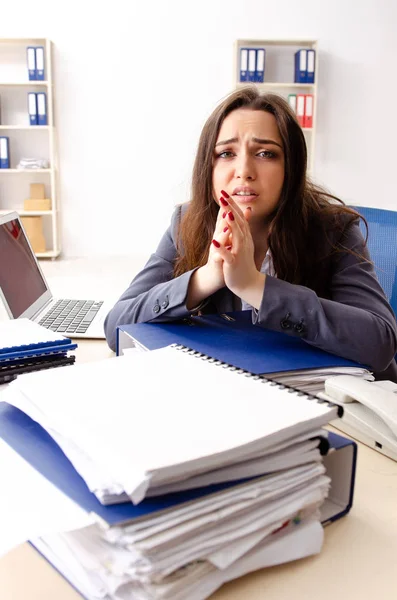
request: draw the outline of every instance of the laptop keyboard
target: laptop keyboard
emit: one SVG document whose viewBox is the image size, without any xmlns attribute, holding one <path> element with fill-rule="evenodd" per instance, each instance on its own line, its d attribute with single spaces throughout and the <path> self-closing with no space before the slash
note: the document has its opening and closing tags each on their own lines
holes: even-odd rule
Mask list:
<svg viewBox="0 0 397 600">
<path fill-rule="evenodd" d="M 54 306 L 51 308 L 39 322 L 39 324 L 53 331 L 61 333 L 70 334 L 77 333 L 81 334 L 86 332 L 90 324 L 98 312 L 102 305 L 103 301 L 98 302 L 90 300 L 85 301 L 63 299 L 55 302 Z"/>
</svg>

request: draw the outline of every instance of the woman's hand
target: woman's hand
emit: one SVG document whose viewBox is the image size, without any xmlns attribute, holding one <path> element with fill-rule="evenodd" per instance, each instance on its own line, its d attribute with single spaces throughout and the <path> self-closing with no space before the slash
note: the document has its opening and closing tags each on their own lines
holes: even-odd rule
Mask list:
<svg viewBox="0 0 397 600">
<path fill-rule="evenodd" d="M 227 213 L 225 220 L 230 231 L 227 243 L 223 243 L 223 238 L 214 237 L 212 244 L 214 248 L 211 254 L 215 254 L 214 259 L 222 261 L 224 284 L 235 294 L 256 308 L 260 306 L 262 300 L 266 276 L 258 271 L 254 259 L 255 249 L 249 225 L 250 210 L 246 209 L 244 213 L 233 199 L 228 196 L 227 201 L 229 205 L 226 209 Z M 232 241 L 231 246 L 228 240 Z"/>
<path fill-rule="evenodd" d="M 210 247 L 208 259 L 206 264 L 195 271 L 190 281 L 188 291 L 187 302 L 186 304 L 188 309 L 194 308 L 211 295 L 225 286 L 225 281 L 223 271 L 223 259 L 216 250 L 216 246 L 212 243 Z M 222 244 L 222 246 L 229 247 L 231 243 L 231 231 L 229 225 L 226 223 L 227 211 L 223 205 L 226 201 L 222 198 L 220 201 L 220 206 L 214 232 L 214 239 L 219 240 L 217 243 Z"/>
</svg>

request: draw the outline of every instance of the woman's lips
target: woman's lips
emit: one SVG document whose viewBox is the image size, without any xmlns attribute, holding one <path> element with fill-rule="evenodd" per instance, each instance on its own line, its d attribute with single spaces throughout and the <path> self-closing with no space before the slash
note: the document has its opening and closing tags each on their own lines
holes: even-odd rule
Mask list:
<svg viewBox="0 0 397 600">
<path fill-rule="evenodd" d="M 255 194 L 249 195 L 236 195 L 238 194 L 232 196 L 238 202 L 244 204 L 248 204 L 254 202 L 259 197 Z"/>
</svg>

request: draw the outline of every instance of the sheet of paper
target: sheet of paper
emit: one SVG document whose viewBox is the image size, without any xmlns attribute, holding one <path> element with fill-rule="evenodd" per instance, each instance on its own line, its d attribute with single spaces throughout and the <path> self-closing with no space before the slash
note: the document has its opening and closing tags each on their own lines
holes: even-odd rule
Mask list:
<svg viewBox="0 0 397 600">
<path fill-rule="evenodd" d="M 4 442 L 0 439 L 0 479 L 3 483 L 0 495 L 0 556 L 6 553 L 16 546 L 34 537 L 50 532 L 66 531 L 78 528 L 93 522 L 94 519 L 63 494 L 30 466 Z"/>
</svg>

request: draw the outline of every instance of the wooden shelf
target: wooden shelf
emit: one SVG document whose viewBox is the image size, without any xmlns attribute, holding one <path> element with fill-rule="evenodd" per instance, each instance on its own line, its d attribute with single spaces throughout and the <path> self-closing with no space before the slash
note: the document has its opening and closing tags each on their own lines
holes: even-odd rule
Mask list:
<svg viewBox="0 0 397 600">
<path fill-rule="evenodd" d="M 25 126 L 19 125 L 0 125 L 0 130 L 48 130 L 50 127 L 48 125 L 44 126 L 40 125 L 29 125 Z"/>
<path fill-rule="evenodd" d="M 237 88 L 241 88 L 252 85 L 260 89 L 281 88 L 302 88 L 309 89 L 307 88 L 314 89 L 316 86 L 316 84 L 299 83 L 271 82 L 255 83 L 257 82 L 237 82 Z"/>
<path fill-rule="evenodd" d="M 10 87 L 29 86 L 27 87 L 34 86 L 47 86 L 50 84 L 46 81 L 39 81 L 35 80 L 37 81 L 14 82 L 0 82 L 0 87 Z"/>
<path fill-rule="evenodd" d="M 47 250 L 49 251 L 41 252 L 36 252 L 35 255 L 38 258 L 55 258 L 59 256 L 60 254 L 60 250 Z"/>
<path fill-rule="evenodd" d="M 53 45 L 50 39 L 36 36 L 23 38 L 0 38 L 0 90 L 3 120 L 0 125 L 0 135 L 9 137 L 11 160 L 9 169 L 0 169 L 0 193 L 2 200 L 0 214 L 14 212 L 25 218 L 31 216 L 42 222 L 47 251 L 35 254 L 41 258 L 54 259 L 61 254 L 59 218 L 58 189 L 59 182 L 58 175 L 57 141 L 54 117 L 55 88 L 53 74 Z M 27 97 L 29 93 L 39 93 L 44 92 L 46 96 L 47 112 L 47 125 L 30 125 Z M 51 199 L 51 210 L 24 211 L 24 200 L 29 197 L 29 185 L 39 182 L 44 185 L 46 197 Z M 44 47 L 44 80 L 30 80 L 27 62 L 27 47 Z M 32 169 L 16 168 L 24 157 L 28 157 L 47 160 L 36 164 L 48 165 L 48 168 Z M 38 131 L 45 132 L 38 135 Z"/>
<path fill-rule="evenodd" d="M 7 169 L 0 169 L 0 175 L 5 174 L 28 174 L 33 174 L 40 173 L 38 174 L 47 173 L 51 173 L 52 169 L 51 168 L 47 169 L 20 169 L 11 168 Z"/>
<path fill-rule="evenodd" d="M 14 208 L 10 208 L 8 209 L 0 209 L 0 215 L 8 214 L 8 213 L 12 212 L 16 212 L 21 216 L 41 216 L 52 215 L 54 211 L 53 210 L 41 211 L 37 211 L 33 210 L 29 211 L 26 211 L 22 209 Z"/>
</svg>

